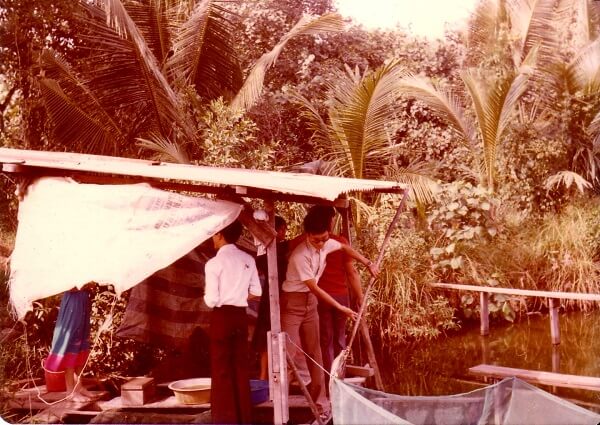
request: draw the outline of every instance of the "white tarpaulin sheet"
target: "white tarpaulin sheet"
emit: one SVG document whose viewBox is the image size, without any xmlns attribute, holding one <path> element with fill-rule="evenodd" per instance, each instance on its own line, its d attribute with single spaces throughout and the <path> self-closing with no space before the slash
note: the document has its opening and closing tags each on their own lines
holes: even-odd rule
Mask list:
<svg viewBox="0 0 600 425">
<path fill-rule="evenodd" d="M 10 300 L 20 319 L 32 306 L 33 301 L 63 292 L 76 286 L 81 287 L 89 282 L 114 285 L 117 295 L 130 288 L 157 271 L 169 265 L 236 219 L 242 208 L 240 204 L 187 196 L 155 189 L 146 184 L 122 185 L 105 185 L 79 184 L 68 178 L 43 178 L 30 185 L 24 200 L 20 203 L 18 218 L 19 222 L 14 249 L 11 257 Z"/>
</svg>

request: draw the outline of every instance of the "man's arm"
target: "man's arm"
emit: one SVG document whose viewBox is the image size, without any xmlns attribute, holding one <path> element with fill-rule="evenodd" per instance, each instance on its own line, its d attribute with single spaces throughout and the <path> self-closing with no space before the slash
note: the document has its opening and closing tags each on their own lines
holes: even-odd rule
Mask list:
<svg viewBox="0 0 600 425">
<path fill-rule="evenodd" d="M 379 268 L 373 262 L 369 260 L 357 251 L 347 244 L 341 244 L 341 249 L 345 254 L 354 259 L 360 262 L 366 266 L 373 277 L 377 277 L 379 273 Z"/>
<path fill-rule="evenodd" d="M 256 265 L 253 260 L 250 265 L 251 269 L 251 277 L 249 287 L 249 294 L 248 299 L 260 299 L 262 292 L 262 286 L 261 286 Z"/>
<path fill-rule="evenodd" d="M 342 305 L 338 302 L 326 292 L 319 287 L 315 279 L 311 279 L 303 281 L 311 291 L 314 294 L 320 299 L 326 302 L 339 310 L 343 313 L 355 319 L 356 319 L 358 314 L 351 309 Z"/>
<path fill-rule="evenodd" d="M 354 261 L 350 258 L 348 258 L 344 265 L 349 286 L 353 293 L 358 307 L 362 306 L 363 298 L 363 293 L 362 289 L 360 276 L 354 265 Z"/>
<path fill-rule="evenodd" d="M 213 263 L 209 261 L 205 265 L 205 289 L 204 300 L 206 305 L 211 308 L 215 307 L 217 303 L 219 298 L 218 279 L 218 274 L 215 268 Z"/>
</svg>

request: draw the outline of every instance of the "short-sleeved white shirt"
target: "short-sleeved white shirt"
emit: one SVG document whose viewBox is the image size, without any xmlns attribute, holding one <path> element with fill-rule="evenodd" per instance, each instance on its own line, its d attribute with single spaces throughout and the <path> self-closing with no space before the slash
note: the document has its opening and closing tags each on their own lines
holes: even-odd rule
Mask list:
<svg viewBox="0 0 600 425">
<path fill-rule="evenodd" d="M 318 250 L 310 244 L 307 238 L 295 248 L 290 255 L 287 268 L 286 278 L 282 286 L 283 292 L 308 292 L 309 288 L 303 281 L 314 279 L 318 281 L 325 267 L 327 253 L 341 249 L 342 244 L 334 239 L 328 239 L 320 250 Z"/>
<path fill-rule="evenodd" d="M 227 305 L 243 307 L 248 307 L 247 299 L 249 293 L 256 296 L 261 296 L 261 287 L 254 258 L 238 248 L 233 244 L 226 244 L 218 250 L 216 256 L 207 261 L 205 265 L 205 292 L 204 299 L 207 306 L 212 308 Z"/>
</svg>

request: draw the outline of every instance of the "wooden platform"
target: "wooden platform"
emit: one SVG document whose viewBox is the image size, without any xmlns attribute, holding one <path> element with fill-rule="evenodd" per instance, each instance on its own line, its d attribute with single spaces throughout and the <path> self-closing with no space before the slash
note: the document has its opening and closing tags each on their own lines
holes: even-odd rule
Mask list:
<svg viewBox="0 0 600 425">
<path fill-rule="evenodd" d="M 32 413 L 37 412 L 30 420 L 34 423 L 54 423 L 61 422 L 68 415 L 74 414 L 83 415 L 87 414 L 92 415 L 97 414 L 97 404 L 99 400 L 108 398 L 111 395 L 106 391 L 89 391 L 94 395 L 94 399 L 83 402 L 77 402 L 67 399 L 66 400 L 67 392 L 47 392 L 46 388 L 44 385 L 18 391 L 8 400 L 8 406 L 10 409 L 31 411 Z"/>
<path fill-rule="evenodd" d="M 565 374 L 541 371 L 513 368 L 485 364 L 481 364 L 476 366 L 469 368 L 469 373 L 473 375 L 496 378 L 516 377 L 530 383 L 535 384 L 547 385 L 561 387 L 581 389 L 593 391 L 600 391 L 600 377 L 595 377 Z"/>
</svg>

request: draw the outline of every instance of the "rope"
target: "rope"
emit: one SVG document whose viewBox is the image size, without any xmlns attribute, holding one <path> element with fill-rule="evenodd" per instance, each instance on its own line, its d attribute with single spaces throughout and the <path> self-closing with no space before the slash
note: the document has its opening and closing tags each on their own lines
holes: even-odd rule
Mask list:
<svg viewBox="0 0 600 425">
<path fill-rule="evenodd" d="M 329 376 L 331 377 L 333 375 L 328 371 L 318 362 L 314 359 L 306 352 L 301 347 L 294 343 L 294 341 L 290 338 L 288 334 L 286 332 L 286 337 L 288 341 L 289 342 L 301 352 L 311 361 L 322 370 Z"/>
</svg>

